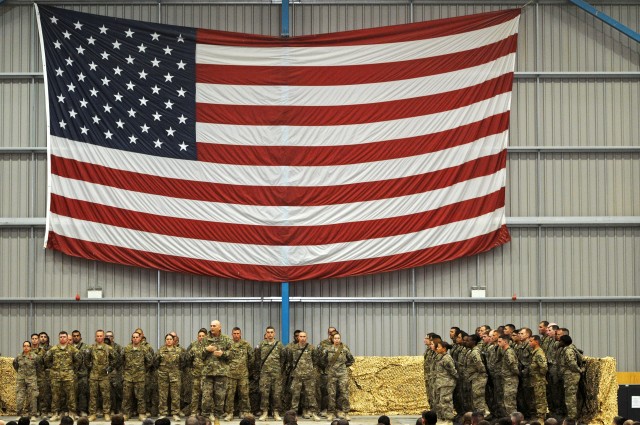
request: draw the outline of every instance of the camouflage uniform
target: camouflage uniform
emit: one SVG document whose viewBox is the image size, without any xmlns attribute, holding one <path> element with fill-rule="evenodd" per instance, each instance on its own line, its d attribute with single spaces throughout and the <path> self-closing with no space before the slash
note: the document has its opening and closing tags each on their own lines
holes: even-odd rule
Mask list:
<svg viewBox="0 0 640 425">
<path fill-rule="evenodd" d="M 123 413 L 126 415 L 131 415 L 134 408 L 134 397 L 137 408 L 137 414 L 144 415 L 146 411 L 144 395 L 145 391 L 145 385 L 146 371 L 153 366 L 153 353 L 140 345 L 137 347 L 132 344 L 128 344 L 124 349 L 122 361 L 123 365 Z"/>
<path fill-rule="evenodd" d="M 328 403 L 327 383 L 326 364 L 321 360 L 316 369 L 316 401 L 320 411 L 326 411 Z M 323 354 L 332 344 L 331 340 L 328 338 L 319 343 L 317 347 L 320 359 L 323 359 Z"/>
<path fill-rule="evenodd" d="M 327 409 L 327 413 L 337 413 L 336 409 L 347 414 L 350 410 L 349 391 L 349 372 L 347 368 L 354 364 L 355 360 L 346 344 L 342 343 L 337 347 L 333 345 L 326 349 L 324 356 L 326 365 L 327 379 L 328 404 Z"/>
<path fill-rule="evenodd" d="M 543 350 L 539 347 L 532 351 L 531 362 L 529 368 L 529 374 L 530 382 L 532 387 L 535 407 L 535 417 L 538 421 L 543 422 L 547 412 L 546 383 L 546 376 L 548 369 L 547 360 Z"/>
<path fill-rule="evenodd" d="M 204 362 L 201 354 L 205 346 L 195 339 L 190 345 L 187 350 L 187 360 L 190 365 L 191 381 L 191 399 L 188 410 L 191 415 L 198 415 L 202 413 L 202 406 L 201 402 L 202 396 L 202 374 Z"/>
<path fill-rule="evenodd" d="M 545 352 L 547 358 L 548 364 L 547 400 L 550 413 L 554 416 L 561 417 L 565 416 L 564 396 L 562 374 L 559 368 L 557 356 L 559 352 L 559 348 L 556 342 L 550 337 Z"/>
<path fill-rule="evenodd" d="M 453 359 L 447 352 L 443 354 L 437 354 L 433 370 L 434 378 L 435 411 L 439 420 L 448 421 L 452 421 L 456 414 L 453 405 L 453 393 L 458 375 Z"/>
<path fill-rule="evenodd" d="M 517 397 L 517 405 L 518 411 L 522 413 L 527 418 L 532 417 L 535 411 L 535 406 L 532 404 L 534 400 L 533 390 L 529 374 L 529 369 L 531 361 L 532 350 L 527 342 L 520 342 L 515 350 L 519 364 L 519 368 L 521 372 L 519 382 Z"/>
<path fill-rule="evenodd" d="M 432 378 L 431 370 L 434 358 L 435 353 L 431 348 L 427 347 L 423 355 L 423 368 L 425 387 L 428 403 L 430 407 L 434 405 L 434 400 L 432 395 L 432 391 L 433 385 L 429 385 Z"/>
<path fill-rule="evenodd" d="M 260 370 L 260 379 L 259 384 L 261 397 L 260 408 L 263 414 L 268 412 L 270 406 L 274 412 L 280 412 L 281 408 L 282 386 L 282 367 L 285 359 L 281 354 L 283 347 L 279 340 L 275 340 L 272 344 L 265 339 L 257 347 L 255 353 L 255 358 L 256 370 Z M 270 404 L 270 396 L 274 403 Z"/>
<path fill-rule="evenodd" d="M 183 350 L 177 347 L 162 346 L 158 351 L 154 360 L 158 373 L 159 414 L 168 416 L 172 413 L 176 416 L 180 410 L 180 402 L 181 370 L 184 364 Z M 169 395 L 172 399 L 170 409 L 168 405 Z"/>
<path fill-rule="evenodd" d="M 98 396 L 101 395 L 102 399 L 102 406 L 104 414 L 110 414 L 111 410 L 111 387 L 110 374 L 113 368 L 115 361 L 115 357 L 113 348 L 107 344 L 103 343 L 99 344 L 95 343 L 85 350 L 84 357 L 84 361 L 87 368 L 90 369 L 89 378 L 90 393 L 89 398 L 89 415 L 97 415 Z"/>
<path fill-rule="evenodd" d="M 503 385 L 503 404 L 507 414 L 513 413 L 517 411 L 516 398 L 517 394 L 519 371 L 517 358 L 513 348 L 509 347 L 503 351 L 503 355 L 500 374 Z"/>
<path fill-rule="evenodd" d="M 466 363 L 465 368 L 468 379 L 471 384 L 472 411 L 482 412 L 483 416 L 487 414 L 488 409 L 485 397 L 485 393 L 487 380 L 487 372 L 482 357 L 480 346 L 476 346 L 470 350 L 466 357 Z"/>
<path fill-rule="evenodd" d="M 208 416 L 212 414 L 217 418 L 221 417 L 224 411 L 224 406 L 227 389 L 227 384 L 229 372 L 229 351 L 231 347 L 232 341 L 229 336 L 222 334 L 215 336 L 211 334 L 204 340 L 204 348 L 201 353 L 203 361 L 202 396 L 202 405 L 203 415 Z M 205 348 L 212 345 L 222 351 L 222 355 L 219 358 Z"/>
<path fill-rule="evenodd" d="M 15 358 L 13 362 L 13 366 L 17 373 L 16 376 L 16 408 L 18 416 L 25 416 L 25 402 L 27 402 L 29 411 L 29 415 L 33 417 L 37 416 L 37 408 L 38 388 L 37 375 L 39 370 L 42 369 L 42 359 L 36 354 L 30 352 L 26 356 L 23 352 Z"/>
<path fill-rule="evenodd" d="M 290 376 L 291 386 L 291 409 L 297 411 L 298 409 L 301 394 L 304 388 L 304 395 L 309 412 L 315 414 L 317 410 L 315 383 L 316 379 L 314 366 L 318 363 L 318 353 L 314 346 L 309 343 L 302 347 L 297 344 L 291 350 L 287 352 L 287 361 L 291 366 Z"/>
<path fill-rule="evenodd" d="M 50 413 L 51 409 L 51 389 L 49 376 L 50 374 L 48 367 L 43 363 L 43 367 L 39 370 L 37 375 L 38 387 L 38 408 L 43 417 Z M 36 354 L 44 361 L 46 354 L 49 349 L 49 345 L 41 345 L 33 352 Z"/>
<path fill-rule="evenodd" d="M 150 344 L 145 340 L 147 339 L 143 337 L 141 344 L 142 347 L 149 352 L 154 360 L 154 363 L 147 370 L 145 376 L 145 403 L 147 416 L 158 416 L 158 386 L 157 371 L 155 367 L 155 354 L 153 349 Z"/>
<path fill-rule="evenodd" d="M 238 393 L 239 413 L 251 413 L 251 408 L 249 402 L 249 379 L 250 369 L 253 359 L 253 348 L 248 342 L 244 340 L 232 343 L 228 353 L 229 361 L 229 368 L 227 388 L 225 408 L 225 413 L 233 415 L 234 411 L 236 393 Z"/>
<path fill-rule="evenodd" d="M 179 344 L 175 345 L 182 350 L 185 361 L 184 367 L 181 372 L 181 399 L 180 406 L 182 412 L 188 412 L 190 409 L 190 404 L 192 396 L 192 388 L 193 384 L 192 377 L 192 363 L 193 362 L 189 361 L 188 350 L 189 347 L 186 349 Z"/>
<path fill-rule="evenodd" d="M 76 402 L 78 413 L 83 412 L 88 412 L 89 383 L 88 378 L 88 370 L 83 359 L 76 373 L 76 394 L 77 392 Z M 80 354 L 84 356 L 84 350 L 88 347 L 82 340 L 77 344 L 72 344 L 78 349 Z"/>
<path fill-rule="evenodd" d="M 114 360 L 113 369 L 109 375 L 111 388 L 111 404 L 113 412 L 120 412 L 122 408 L 123 382 L 122 363 L 123 347 L 113 341 L 110 346 L 114 349 Z"/>
<path fill-rule="evenodd" d="M 52 412 L 59 414 L 63 412 L 62 398 L 66 396 L 68 411 L 75 414 L 76 408 L 75 377 L 75 370 L 80 364 L 82 357 L 77 349 L 71 343 L 65 346 L 57 345 L 48 350 L 45 357 L 45 364 L 49 367 L 50 373 L 52 400 Z"/>
<path fill-rule="evenodd" d="M 472 401 L 470 384 L 468 380 L 468 372 L 466 369 L 467 357 L 470 351 L 466 346 L 459 345 L 458 358 L 455 364 L 458 374 L 456 385 L 456 389 L 454 391 L 454 406 L 457 412 L 466 412 L 471 410 L 471 401 Z"/>
<path fill-rule="evenodd" d="M 574 419 L 578 419 L 577 404 L 577 398 L 578 386 L 582 370 L 579 366 L 577 360 L 578 355 L 576 347 L 572 344 L 560 349 L 559 362 L 559 367 L 563 377 L 564 387 L 564 395 L 567 417 Z"/>
</svg>

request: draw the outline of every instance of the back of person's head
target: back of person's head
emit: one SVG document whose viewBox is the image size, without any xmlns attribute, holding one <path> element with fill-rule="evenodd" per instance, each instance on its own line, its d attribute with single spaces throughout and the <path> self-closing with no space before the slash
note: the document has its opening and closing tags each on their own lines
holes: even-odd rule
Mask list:
<svg viewBox="0 0 640 425">
<path fill-rule="evenodd" d="M 79 417 L 76 422 L 76 425 L 89 425 L 89 421 L 87 417 L 85 416 L 81 416 L 83 417 Z"/>
<path fill-rule="evenodd" d="M 563 422 L 563 425 L 575 425 L 578 423 L 572 418 L 565 418 Z"/>
<path fill-rule="evenodd" d="M 615 416 L 612 421 L 612 425 L 623 425 L 623 424 L 625 421 L 627 419 L 621 416 Z"/>
<path fill-rule="evenodd" d="M 49 423 L 47 419 L 44 419 L 40 421 L 38 425 L 49 425 Z"/>
<path fill-rule="evenodd" d="M 635 421 L 633 419 L 629 419 L 625 421 L 624 420 L 623 425 L 633 425 Z"/>
<path fill-rule="evenodd" d="M 197 425 L 199 424 L 198 419 L 194 416 L 189 416 L 185 421 L 185 425 Z"/>
<path fill-rule="evenodd" d="M 18 425 L 30 425 L 30 418 L 28 417 L 22 416 L 24 417 L 20 417 L 18 421 L 17 420 Z"/>
<path fill-rule="evenodd" d="M 210 421 L 208 418 L 201 415 L 197 415 L 196 418 L 198 420 L 198 424 L 201 425 L 208 425 L 206 424 L 211 422 Z"/>
<path fill-rule="evenodd" d="M 422 412 L 422 418 L 425 425 L 435 425 L 437 422 L 437 415 L 435 411 L 431 410 L 428 411 L 426 410 Z"/>
<path fill-rule="evenodd" d="M 125 421 L 124 420 L 124 416 L 121 414 L 116 414 L 112 416 L 111 417 L 111 425 L 124 425 Z"/>
<path fill-rule="evenodd" d="M 378 424 L 390 425 L 391 423 L 389 416 L 383 415 L 378 418 Z"/>
<path fill-rule="evenodd" d="M 5 425 L 17 425 L 17 422 L 15 421 L 10 421 Z"/>
<path fill-rule="evenodd" d="M 339 419 L 338 424 L 339 425 L 349 425 L 349 421 L 345 419 Z"/>
<path fill-rule="evenodd" d="M 240 421 L 240 425 L 255 425 L 255 417 L 252 415 L 247 415 Z"/>
<path fill-rule="evenodd" d="M 69 416 L 65 415 L 66 416 L 62 416 L 60 420 L 60 425 L 72 425 L 74 424 L 74 420 Z"/>
<path fill-rule="evenodd" d="M 422 417 L 418 418 L 416 421 L 416 425 L 423 425 L 423 421 Z"/>
<path fill-rule="evenodd" d="M 515 412 L 510 415 L 512 425 L 520 425 L 524 420 L 524 415 L 520 412 Z"/>
<path fill-rule="evenodd" d="M 479 421 L 478 424 L 479 425 L 491 425 L 489 421 L 482 419 L 484 420 Z"/>
<path fill-rule="evenodd" d="M 495 423 L 498 425 L 512 425 L 512 421 L 511 417 L 505 417 L 498 419 L 499 420 Z"/>
<path fill-rule="evenodd" d="M 155 421 L 155 425 L 171 425 L 171 421 L 168 418 L 164 417 L 162 418 L 160 418 Z"/>
<path fill-rule="evenodd" d="M 289 410 L 284 413 L 283 418 L 283 424 L 292 424 L 297 421 L 297 415 L 296 411 L 292 410 Z"/>
<path fill-rule="evenodd" d="M 335 419 L 329 424 L 332 425 L 339 425 L 339 419 Z"/>
<path fill-rule="evenodd" d="M 474 425 L 478 425 L 478 423 L 484 419 L 484 415 L 480 412 L 476 412 L 478 411 L 472 413 L 472 422 L 470 422 Z"/>
<path fill-rule="evenodd" d="M 540 422 L 537 421 L 533 421 L 528 424 L 530 425 L 541 425 Z"/>
<path fill-rule="evenodd" d="M 154 425 L 154 420 L 149 418 L 146 418 L 142 421 L 142 425 Z"/>
<path fill-rule="evenodd" d="M 472 412 L 467 412 L 463 414 L 462 420 L 462 424 L 465 425 L 471 425 L 472 421 Z"/>
<path fill-rule="evenodd" d="M 554 418 L 549 418 L 545 420 L 544 425 L 557 425 L 558 421 Z"/>
</svg>

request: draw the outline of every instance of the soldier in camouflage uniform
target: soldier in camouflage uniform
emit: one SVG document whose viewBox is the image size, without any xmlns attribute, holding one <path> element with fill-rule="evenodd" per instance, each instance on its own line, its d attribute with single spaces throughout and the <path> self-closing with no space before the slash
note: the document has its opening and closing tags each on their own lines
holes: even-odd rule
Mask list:
<svg viewBox="0 0 640 425">
<path fill-rule="evenodd" d="M 428 390 L 429 406 L 434 410 L 437 403 L 436 391 L 435 382 L 435 374 L 434 372 L 436 363 L 438 356 L 436 349 L 437 343 L 442 341 L 441 337 L 437 334 L 433 334 L 430 341 L 429 348 L 430 352 L 426 353 L 429 364 L 427 369 L 428 377 Z"/>
<path fill-rule="evenodd" d="M 159 412 L 159 414 L 169 417 L 172 412 L 174 421 L 181 421 L 178 413 L 180 410 L 180 400 L 181 370 L 184 365 L 184 357 L 183 352 L 177 347 L 173 347 L 174 337 L 170 334 L 165 334 L 165 345 L 159 349 L 154 359 L 155 365 L 158 372 Z M 169 396 L 171 399 L 171 404 L 169 407 Z"/>
<path fill-rule="evenodd" d="M 115 358 L 112 371 L 109 373 L 111 389 L 111 406 L 113 413 L 120 413 L 122 406 L 123 382 L 122 363 L 123 347 L 115 342 L 113 331 L 109 330 L 105 332 L 105 343 L 112 346 Z"/>
<path fill-rule="evenodd" d="M 547 411 L 546 384 L 547 386 L 546 376 L 548 368 L 546 356 L 540 346 L 541 340 L 539 336 L 535 335 L 530 338 L 529 345 L 532 351 L 531 360 L 529 367 L 528 373 L 533 395 L 533 400 L 535 407 L 535 418 L 538 422 L 543 423 L 545 419 Z"/>
<path fill-rule="evenodd" d="M 482 358 L 482 354 L 479 345 L 480 337 L 475 334 L 466 337 L 465 342 L 469 351 L 466 357 L 465 371 L 471 386 L 472 411 L 479 412 L 484 416 L 488 414 L 488 408 L 486 402 L 485 394 L 487 379 L 487 372 Z"/>
<path fill-rule="evenodd" d="M 141 335 L 141 346 L 151 353 L 152 358 L 154 358 L 154 363 L 151 367 L 147 369 L 145 377 L 145 395 L 146 415 L 147 417 L 152 416 L 154 417 L 158 415 L 158 389 L 157 372 L 155 369 L 155 354 L 153 349 L 146 339 L 143 330 L 138 327 L 135 331 Z"/>
<path fill-rule="evenodd" d="M 84 361 L 82 361 L 80 366 L 76 373 L 76 390 L 77 398 L 76 402 L 78 413 L 79 415 L 84 416 L 88 410 L 88 398 L 89 392 L 88 371 Z M 73 346 L 77 348 L 82 356 L 87 345 L 82 340 L 82 336 L 79 330 L 73 330 L 71 336 Z"/>
<path fill-rule="evenodd" d="M 548 361 L 547 396 L 548 407 L 551 415 L 557 417 L 563 417 L 565 408 L 564 405 L 564 394 L 563 389 L 562 374 L 559 368 L 557 356 L 558 354 L 558 348 L 556 338 L 559 328 L 556 324 L 550 324 L 548 328 L 548 337 L 547 344 L 542 346 Z"/>
<path fill-rule="evenodd" d="M 327 376 L 325 368 L 326 366 L 321 360 L 316 369 L 316 374 L 317 378 L 316 385 L 316 401 L 319 406 L 320 414 L 321 417 L 326 417 L 327 413 L 328 396 L 327 391 Z M 330 326 L 327 330 L 327 339 L 323 340 L 318 344 L 317 348 L 320 354 L 323 354 L 325 350 L 332 345 L 331 338 L 337 331 L 335 327 Z"/>
<path fill-rule="evenodd" d="M 261 396 L 260 407 L 262 413 L 258 420 L 265 421 L 267 417 L 270 406 L 273 411 L 273 416 L 276 421 L 280 421 L 279 412 L 281 408 L 282 398 L 282 372 L 285 358 L 281 354 L 283 347 L 279 341 L 275 339 L 275 329 L 270 326 L 266 328 L 265 339 L 258 346 L 255 351 L 255 367 L 260 373 L 260 379 L 259 383 Z M 273 400 L 270 404 L 270 396 Z"/>
<path fill-rule="evenodd" d="M 290 373 L 291 403 L 291 409 L 297 412 L 303 390 L 307 405 L 308 411 L 302 416 L 306 419 L 312 418 L 315 422 L 321 419 L 317 414 L 317 409 L 315 385 L 315 365 L 319 363 L 318 355 L 319 353 L 312 344 L 307 343 L 307 333 L 301 330 L 298 335 L 298 343 L 286 353 L 287 357 L 286 361 L 289 366 Z"/>
<path fill-rule="evenodd" d="M 180 410 L 179 415 L 183 417 L 185 411 L 188 411 L 189 403 L 190 405 L 192 384 L 191 375 L 191 363 L 188 358 L 186 349 L 180 345 L 179 338 L 176 331 L 171 331 L 170 334 L 174 339 L 174 346 L 180 349 L 185 360 L 185 364 L 181 372 Z"/>
<path fill-rule="evenodd" d="M 202 375 L 204 363 L 202 356 L 202 352 L 204 349 L 204 341 L 207 335 L 207 331 L 205 328 L 201 328 L 198 333 L 196 340 L 191 343 L 187 349 L 187 359 L 190 366 L 192 391 L 191 392 L 191 400 L 189 404 L 189 412 L 192 417 L 202 414 Z"/>
<path fill-rule="evenodd" d="M 468 380 L 468 375 L 466 369 L 466 360 L 469 350 L 465 345 L 464 340 L 469 335 L 464 331 L 461 330 L 456 333 L 455 338 L 457 350 L 457 356 L 453 357 L 458 374 L 456 385 L 454 392 L 454 406 L 459 415 L 471 410 L 471 389 Z"/>
<path fill-rule="evenodd" d="M 86 367 L 90 370 L 89 377 L 90 394 L 89 397 L 89 421 L 95 421 L 98 409 L 98 397 L 102 397 L 102 406 L 105 421 L 110 421 L 111 405 L 111 384 L 109 375 L 113 369 L 115 361 L 115 357 L 113 348 L 105 343 L 105 332 L 102 330 L 97 330 L 95 334 L 95 343 L 84 350 L 84 362 Z"/>
<path fill-rule="evenodd" d="M 559 367 L 563 377 L 564 387 L 564 396 L 567 414 L 567 417 L 575 420 L 578 418 L 577 405 L 577 400 L 578 386 L 581 374 L 583 371 L 578 362 L 578 357 L 581 356 L 577 349 L 572 343 L 572 338 L 568 335 L 561 335 L 559 342 L 559 349 L 560 353 L 558 357 Z"/>
<path fill-rule="evenodd" d="M 211 331 L 208 337 L 204 342 L 204 348 L 202 352 L 203 366 L 202 399 L 202 408 L 204 416 L 209 416 L 212 422 L 218 421 L 224 411 L 224 404 L 227 391 L 227 384 L 229 372 L 229 352 L 232 341 L 227 335 L 222 334 L 222 327 L 219 321 L 215 320 L 210 323 Z"/>
<path fill-rule="evenodd" d="M 42 369 L 42 359 L 31 351 L 31 341 L 23 341 L 23 352 L 14 359 L 13 366 L 16 372 L 16 409 L 19 416 L 26 416 L 27 407 L 25 405 L 25 401 L 28 406 L 28 412 L 33 422 L 36 418 L 37 414 L 37 403 L 38 391 L 37 374 L 39 369 Z"/>
<path fill-rule="evenodd" d="M 144 396 L 145 390 L 145 379 L 146 371 L 153 366 L 153 353 L 145 348 L 141 345 L 142 335 L 137 332 L 133 332 L 130 344 L 125 347 L 123 353 L 123 412 L 126 421 L 131 414 L 134 408 L 134 398 L 137 406 L 137 412 L 141 421 L 146 419 L 145 413 L 146 409 Z"/>
<path fill-rule="evenodd" d="M 453 404 L 453 393 L 456 383 L 458 374 L 453 360 L 448 351 L 450 346 L 443 341 L 437 341 L 435 345 L 437 355 L 433 369 L 434 381 L 434 392 L 435 402 L 433 407 L 437 414 L 438 420 L 448 421 L 452 421 L 456 414 Z"/>
<path fill-rule="evenodd" d="M 429 383 L 430 377 L 430 369 L 433 358 L 431 346 L 431 340 L 434 333 L 428 333 L 423 340 L 425 347 L 425 351 L 423 355 L 423 371 L 425 387 L 428 403 L 430 407 L 433 403 L 433 399 L 431 397 L 431 392 Z"/>
<path fill-rule="evenodd" d="M 58 420 L 63 411 L 63 405 L 62 400 L 65 395 L 66 397 L 69 415 L 75 418 L 76 404 L 75 381 L 75 371 L 80 365 L 82 357 L 78 351 L 73 345 L 69 343 L 68 333 L 62 330 L 59 334 L 59 344 L 49 349 L 46 353 L 44 360 L 50 371 L 51 388 L 52 396 L 52 409 L 54 414 L 51 418 L 52 421 Z"/>
<path fill-rule="evenodd" d="M 518 411 L 522 413 L 527 418 L 531 418 L 535 411 L 535 407 L 532 403 L 534 398 L 533 391 L 529 374 L 529 368 L 531 361 L 532 352 L 529 343 L 532 333 L 531 329 L 525 327 L 518 330 L 518 342 L 514 348 L 518 361 L 520 373 L 520 378 L 517 396 L 517 403 Z"/>
<path fill-rule="evenodd" d="M 242 418 L 246 415 L 251 413 L 249 401 L 249 379 L 250 371 L 253 361 L 253 348 L 249 343 L 241 338 L 241 329 L 235 326 L 232 331 L 232 343 L 228 353 L 229 361 L 229 370 L 226 399 L 225 408 L 225 421 L 230 421 L 233 417 L 236 392 L 238 397 L 240 417 Z"/>
<path fill-rule="evenodd" d="M 503 354 L 500 372 L 503 388 L 503 403 L 505 411 L 509 415 L 517 411 L 516 400 L 519 374 L 518 361 L 514 351 L 509 344 L 511 340 L 510 336 L 505 335 L 501 335 L 498 340 L 498 344 Z"/>
<path fill-rule="evenodd" d="M 298 336 L 301 331 L 296 329 L 293 334 L 293 340 L 286 345 L 283 350 L 282 354 L 285 358 L 289 358 L 289 351 L 295 349 L 295 347 L 298 343 Z M 283 385 L 283 410 L 287 410 L 291 409 L 291 400 L 292 396 L 290 387 L 286 385 Z M 285 363 L 285 367 L 283 372 L 283 376 L 284 382 L 290 382 L 290 376 L 289 365 Z"/>
<path fill-rule="evenodd" d="M 328 395 L 327 420 L 332 421 L 334 413 L 338 418 L 350 419 L 348 414 L 350 410 L 349 393 L 349 373 L 348 369 L 355 361 L 347 345 L 341 342 L 341 335 L 338 333 L 334 333 L 332 339 L 333 345 L 327 348 L 324 354 L 328 381 Z"/>
<path fill-rule="evenodd" d="M 51 413 L 51 396 L 50 375 L 50 371 L 45 363 L 44 366 L 38 373 L 38 388 L 39 392 L 38 401 L 38 406 L 40 414 L 45 417 Z M 37 349 L 32 350 L 44 361 L 46 354 L 50 347 L 49 344 L 49 335 L 45 332 L 40 332 L 38 335 L 39 344 Z M 32 345 L 33 343 L 33 337 L 32 339 Z"/>
</svg>

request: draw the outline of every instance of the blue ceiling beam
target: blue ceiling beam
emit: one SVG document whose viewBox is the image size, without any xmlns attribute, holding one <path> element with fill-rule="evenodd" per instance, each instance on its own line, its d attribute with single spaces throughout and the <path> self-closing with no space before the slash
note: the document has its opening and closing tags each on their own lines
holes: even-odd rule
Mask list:
<svg viewBox="0 0 640 425">
<path fill-rule="evenodd" d="M 640 42 L 640 34 L 604 13 L 598 10 L 592 6 L 588 3 L 582 0 L 569 0 L 570 2 L 597 18 L 626 35 L 637 42 Z"/>
</svg>

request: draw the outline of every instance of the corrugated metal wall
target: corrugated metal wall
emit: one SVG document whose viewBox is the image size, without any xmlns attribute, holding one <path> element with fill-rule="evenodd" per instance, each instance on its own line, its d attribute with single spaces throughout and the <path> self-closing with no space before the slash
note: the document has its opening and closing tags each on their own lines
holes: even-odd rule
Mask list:
<svg viewBox="0 0 640 425">
<path fill-rule="evenodd" d="M 444 334 L 453 325 L 472 330 L 480 324 L 500 325 L 508 322 L 533 327 L 542 319 L 550 319 L 570 328 L 579 346 L 592 356 L 617 356 L 620 371 L 640 371 L 638 356 L 640 289 L 640 189 L 640 45 L 564 1 L 537 1 L 525 8 L 521 19 L 508 166 L 507 208 L 513 241 L 489 253 L 448 263 L 373 276 L 291 284 L 291 329 L 305 328 L 315 343 L 324 337 L 327 325 L 336 325 L 357 355 L 414 355 L 422 352 L 422 334 L 432 331 Z M 281 326 L 280 285 L 167 273 L 84 260 L 41 249 L 46 201 L 46 177 L 44 93 L 33 5 L 25 1 L 6 1 L 0 8 L 0 321 L 0 352 L 13 355 L 32 331 L 82 330 L 87 341 L 95 328 L 112 329 L 123 344 L 133 327 L 142 326 L 152 342 L 174 329 L 187 340 L 212 319 L 221 319 L 226 331 L 238 324 L 249 341 L 258 342 L 267 325 Z M 512 7 L 521 4 L 507 0 L 480 2 L 300 2 L 291 5 L 291 35 L 303 35 L 449 17 Z M 182 25 L 272 35 L 280 33 L 280 6 L 267 2 L 212 2 L 208 4 L 176 2 L 105 3 L 67 4 L 63 7 L 99 14 Z M 621 0 L 591 3 L 633 29 L 640 27 L 640 4 Z M 72 302 L 76 292 L 84 298 L 89 288 L 102 287 L 106 298 L 102 303 Z M 471 286 L 487 286 L 487 302 L 469 298 Z"/>
</svg>

